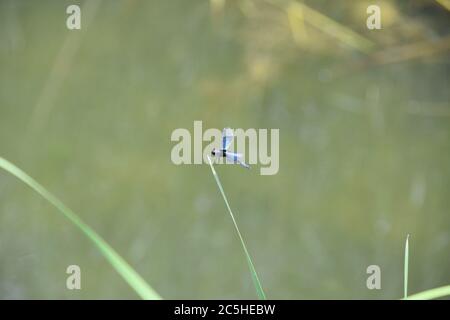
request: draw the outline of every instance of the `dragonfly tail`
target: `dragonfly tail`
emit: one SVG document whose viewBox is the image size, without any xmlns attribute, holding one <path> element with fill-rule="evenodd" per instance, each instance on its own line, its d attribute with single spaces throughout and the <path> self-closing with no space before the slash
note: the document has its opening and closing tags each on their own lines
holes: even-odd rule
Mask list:
<svg viewBox="0 0 450 320">
<path fill-rule="evenodd" d="M 243 167 L 247 169 L 250 169 L 250 166 L 247 164 L 241 161 L 238 161 L 239 164 Z"/>
</svg>

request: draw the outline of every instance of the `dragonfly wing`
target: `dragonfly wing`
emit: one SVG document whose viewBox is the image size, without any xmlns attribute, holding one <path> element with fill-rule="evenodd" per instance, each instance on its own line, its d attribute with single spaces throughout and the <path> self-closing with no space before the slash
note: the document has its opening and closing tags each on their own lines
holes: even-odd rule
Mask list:
<svg viewBox="0 0 450 320">
<path fill-rule="evenodd" d="M 238 163 L 240 158 L 242 157 L 242 155 L 235 153 L 227 153 L 226 155 L 226 159 L 228 163 Z"/>
<path fill-rule="evenodd" d="M 229 128 L 224 128 L 223 133 L 223 138 L 222 136 L 223 141 L 222 148 L 225 150 L 227 150 L 229 147 L 233 139 L 234 133 L 233 135 L 233 130 Z"/>
<path fill-rule="evenodd" d="M 226 162 L 229 163 L 238 164 L 247 169 L 250 169 L 250 166 L 242 161 L 241 162 L 242 155 L 238 153 L 227 153 L 226 156 Z"/>
</svg>

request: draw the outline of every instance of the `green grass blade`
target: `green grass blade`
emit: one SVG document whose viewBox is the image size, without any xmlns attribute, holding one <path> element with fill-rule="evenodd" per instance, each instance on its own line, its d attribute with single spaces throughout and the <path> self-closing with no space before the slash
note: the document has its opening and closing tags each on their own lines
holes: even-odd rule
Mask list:
<svg viewBox="0 0 450 320">
<path fill-rule="evenodd" d="M 239 237 L 250 271 L 253 283 L 257 294 L 260 299 L 265 300 L 266 298 L 265 294 L 260 282 L 252 261 L 244 241 L 239 229 L 237 223 L 233 214 L 226 196 L 218 176 L 215 170 L 211 161 L 210 157 L 208 156 L 209 163 L 214 177 L 220 191 L 224 200 L 229 213 L 233 222 L 235 228 Z"/>
<path fill-rule="evenodd" d="M 408 300 L 427 300 L 439 298 L 446 296 L 450 296 L 450 285 L 446 285 L 448 286 L 444 286 L 428 290 L 408 296 L 408 297 L 404 299 Z"/>
<path fill-rule="evenodd" d="M 94 243 L 97 248 L 104 256 L 107 260 L 122 277 L 134 290 L 141 298 L 152 300 L 161 298 L 145 281 L 119 254 L 88 225 L 83 222 L 74 212 L 67 207 L 58 199 L 32 178 L 13 164 L 1 157 L 0 158 L 0 167 L 14 176 L 29 186 L 55 207 L 71 222 Z"/>
<path fill-rule="evenodd" d="M 404 299 L 408 298 L 407 297 L 408 291 L 408 277 L 409 259 L 409 235 L 408 233 L 405 245 L 404 258 Z"/>
</svg>

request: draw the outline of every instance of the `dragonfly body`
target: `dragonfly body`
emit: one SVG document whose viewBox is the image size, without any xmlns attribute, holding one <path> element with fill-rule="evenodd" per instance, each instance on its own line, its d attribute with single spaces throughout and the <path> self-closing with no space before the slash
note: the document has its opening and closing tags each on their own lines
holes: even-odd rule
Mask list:
<svg viewBox="0 0 450 320">
<path fill-rule="evenodd" d="M 228 151 L 228 149 L 232 141 L 233 137 L 233 133 L 231 129 L 226 127 L 223 131 L 222 144 L 222 149 L 213 149 L 211 153 L 214 157 L 220 158 L 224 158 L 229 162 L 233 163 L 238 164 L 245 168 L 250 169 L 250 166 L 242 161 L 242 155 L 238 153 L 235 153 Z"/>
<path fill-rule="evenodd" d="M 226 157 L 227 153 L 227 151 L 223 149 L 213 149 L 212 151 L 212 155 L 216 157 Z"/>
</svg>

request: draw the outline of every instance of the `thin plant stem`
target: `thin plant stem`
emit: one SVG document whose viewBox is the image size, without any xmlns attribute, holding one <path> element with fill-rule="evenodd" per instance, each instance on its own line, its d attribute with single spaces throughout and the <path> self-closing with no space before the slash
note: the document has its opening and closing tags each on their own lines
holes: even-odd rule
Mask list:
<svg viewBox="0 0 450 320">
<path fill-rule="evenodd" d="M 214 168 L 211 160 L 209 156 L 208 157 L 209 163 L 214 177 L 225 203 L 234 225 L 236 231 L 240 240 L 248 264 L 255 289 L 259 299 L 263 300 L 267 299 L 257 274 L 253 263 L 249 253 L 246 246 L 245 242 L 240 231 L 233 213 L 231 209 L 223 188 L 218 176 Z"/>
</svg>

